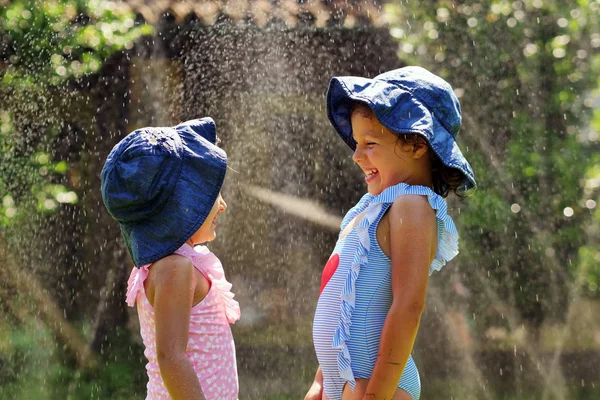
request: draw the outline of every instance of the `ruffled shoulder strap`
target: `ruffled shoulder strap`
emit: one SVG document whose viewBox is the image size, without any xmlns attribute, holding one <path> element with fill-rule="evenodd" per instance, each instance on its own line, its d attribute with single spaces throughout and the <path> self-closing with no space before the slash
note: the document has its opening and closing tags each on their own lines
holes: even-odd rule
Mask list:
<svg viewBox="0 0 600 400">
<path fill-rule="evenodd" d="M 423 186 L 413 186 L 403 183 L 388 188 L 377 196 L 365 195 L 359 202 L 346 216 L 342 224 L 342 230 L 355 218 L 363 212 L 365 217 L 361 219 L 355 229 L 358 239 L 358 243 L 351 266 L 345 280 L 341 295 L 341 313 L 338 327 L 335 331 L 332 344 L 338 351 L 337 361 L 340 377 L 349 383 L 351 388 L 355 388 L 356 382 L 351 366 L 351 359 L 346 342 L 350 337 L 351 318 L 355 307 L 355 285 L 361 269 L 367 265 L 370 248 L 369 226 L 376 221 L 384 206 L 393 203 L 400 195 L 414 194 L 427 196 L 429 203 L 436 213 L 438 232 L 438 249 L 434 260 L 429 270 L 430 275 L 433 271 L 440 270 L 446 262 L 453 258 L 458 252 L 458 234 L 455 226 L 451 218 L 447 213 L 447 206 L 445 200 L 430 189 Z"/>
<path fill-rule="evenodd" d="M 437 221 L 438 239 L 438 245 L 436 255 L 430 267 L 429 272 L 431 274 L 435 271 L 439 271 L 444 265 L 458 254 L 458 247 L 459 237 L 458 232 L 452 218 L 447 212 L 447 205 L 445 199 L 443 198 L 428 187 L 415 185 L 409 185 L 405 183 L 389 187 L 373 199 L 371 203 L 392 203 L 397 197 L 407 194 L 413 194 L 426 196 L 430 205 L 435 212 Z"/>
<path fill-rule="evenodd" d="M 238 302 L 234 299 L 234 295 L 231 290 L 232 284 L 226 280 L 224 271 L 220 260 L 205 246 L 198 246 L 194 248 L 185 243 L 182 247 L 175 251 L 175 253 L 189 258 L 197 269 L 205 275 L 210 280 L 213 287 L 217 290 L 222 303 L 225 309 L 229 323 L 235 323 L 241 316 L 240 308 Z"/>
</svg>

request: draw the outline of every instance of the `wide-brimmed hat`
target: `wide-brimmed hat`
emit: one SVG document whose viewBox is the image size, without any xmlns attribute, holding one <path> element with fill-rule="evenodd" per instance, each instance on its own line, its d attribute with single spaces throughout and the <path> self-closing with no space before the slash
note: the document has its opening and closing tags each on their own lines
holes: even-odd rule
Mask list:
<svg viewBox="0 0 600 400">
<path fill-rule="evenodd" d="M 457 145 L 456 140 L 461 124 L 461 111 L 459 102 L 451 86 L 446 81 L 421 67 L 411 66 L 390 71 L 379 75 L 372 79 L 360 77 L 334 77 L 330 81 L 327 93 L 327 115 L 338 133 L 351 149 L 355 151 L 356 143 L 352 137 L 351 114 L 353 102 L 361 102 L 370 107 L 381 124 L 398 133 L 412 133 L 422 136 L 440 159 L 446 166 L 458 169 L 465 177 L 458 192 L 464 195 L 476 187 L 473 170 Z"/>
<path fill-rule="evenodd" d="M 152 263 L 172 253 L 183 245 L 202 225 L 212 208 L 220 192 L 226 172 L 227 164 L 226 153 L 216 145 L 216 126 L 210 117 L 185 122 L 173 127 L 149 127 L 135 130 L 119 142 L 112 150 L 108 157 L 101 174 L 103 200 L 108 211 L 114 219 L 118 221 L 127 247 L 136 266 Z"/>
</svg>

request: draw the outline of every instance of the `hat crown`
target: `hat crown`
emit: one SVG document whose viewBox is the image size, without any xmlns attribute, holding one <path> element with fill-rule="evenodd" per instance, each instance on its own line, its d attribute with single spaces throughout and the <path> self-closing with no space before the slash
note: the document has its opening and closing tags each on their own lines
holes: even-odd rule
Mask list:
<svg viewBox="0 0 600 400">
<path fill-rule="evenodd" d="M 409 92 L 424 105 L 454 138 L 458 135 L 462 121 L 460 104 L 450 84 L 440 77 L 421 67 L 415 66 L 408 66 L 378 75 L 375 79 L 382 80 L 399 87 Z"/>
<path fill-rule="evenodd" d="M 209 117 L 207 117 L 200 119 L 196 119 L 183 122 L 174 127 L 174 128 L 181 136 L 193 138 L 199 136 L 210 142 L 211 144 L 215 145 L 217 140 L 216 131 L 216 127 L 213 119 Z"/>
<path fill-rule="evenodd" d="M 182 141 L 176 131 L 170 128 L 143 128 L 133 132 L 113 149 L 102 172 L 102 195 L 109 213 L 119 222 L 129 223 L 142 220 L 158 212 L 168 200 L 177 179 L 172 179 L 180 174 L 183 161 L 182 149 Z"/>
</svg>

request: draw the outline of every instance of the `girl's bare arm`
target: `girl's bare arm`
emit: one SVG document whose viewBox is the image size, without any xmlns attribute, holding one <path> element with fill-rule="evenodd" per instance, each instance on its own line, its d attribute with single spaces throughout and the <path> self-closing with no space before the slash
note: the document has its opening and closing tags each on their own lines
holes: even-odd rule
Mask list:
<svg viewBox="0 0 600 400">
<path fill-rule="evenodd" d="M 435 215 L 426 198 L 418 195 L 407 195 L 397 198 L 390 208 L 389 213 L 393 301 L 382 330 L 378 356 L 363 398 L 365 400 L 392 399 L 413 347 L 419 325 L 422 312 L 424 308 L 429 269 L 435 251 L 437 230 Z"/>
<path fill-rule="evenodd" d="M 205 400 L 197 375 L 186 356 L 191 308 L 197 283 L 192 262 L 185 258 L 177 256 L 170 256 L 156 262 L 152 267 L 154 292 L 153 302 L 155 319 L 157 358 L 162 378 L 172 400 Z"/>
</svg>

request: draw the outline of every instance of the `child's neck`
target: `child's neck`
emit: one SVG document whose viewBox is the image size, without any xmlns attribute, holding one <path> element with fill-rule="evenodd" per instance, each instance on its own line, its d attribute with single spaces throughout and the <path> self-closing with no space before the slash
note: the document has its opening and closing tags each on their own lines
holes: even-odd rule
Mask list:
<svg viewBox="0 0 600 400">
<path fill-rule="evenodd" d="M 415 185 L 424 186 L 433 189 L 433 179 L 431 170 L 432 166 L 430 160 L 426 157 L 422 157 L 416 160 L 415 159 L 415 164 L 405 182 L 410 185 Z"/>
<path fill-rule="evenodd" d="M 427 171 L 414 171 L 412 175 L 403 181 L 405 183 L 412 186 L 424 186 L 433 189 L 433 182 L 432 175 L 430 171 L 426 170 Z"/>
</svg>

